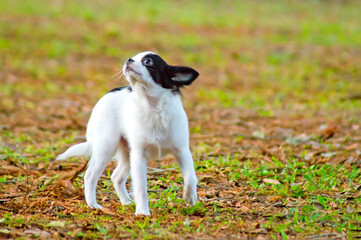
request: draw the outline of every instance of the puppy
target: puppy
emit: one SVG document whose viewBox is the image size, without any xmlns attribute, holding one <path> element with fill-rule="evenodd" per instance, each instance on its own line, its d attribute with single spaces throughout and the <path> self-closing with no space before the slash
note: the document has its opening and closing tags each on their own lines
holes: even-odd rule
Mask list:
<svg viewBox="0 0 361 240">
<path fill-rule="evenodd" d="M 91 156 L 84 179 L 85 197 L 88 206 L 92 208 L 103 208 L 96 202 L 96 188 L 98 180 L 110 160 L 116 159 L 118 164 L 111 176 L 116 192 L 122 204 L 130 204 L 131 200 L 126 190 L 126 181 L 130 171 L 134 192 L 134 199 L 136 206 L 135 214 L 150 215 L 147 190 L 147 160 L 165 155 L 170 153 L 174 155 L 183 174 L 184 180 L 184 186 L 183 197 L 189 204 L 194 205 L 197 199 L 197 180 L 194 168 L 192 155 L 189 148 L 189 141 L 188 120 L 182 105 L 180 88 L 186 85 L 190 85 L 198 76 L 198 72 L 189 67 L 168 65 L 161 57 L 152 52 L 143 52 L 127 60 L 123 67 L 123 72 L 130 86 L 113 89 L 100 99 L 93 110 L 87 126 L 86 137 L 87 141 L 71 147 L 64 153 L 58 156 L 57 161 L 77 156 Z"/>
</svg>

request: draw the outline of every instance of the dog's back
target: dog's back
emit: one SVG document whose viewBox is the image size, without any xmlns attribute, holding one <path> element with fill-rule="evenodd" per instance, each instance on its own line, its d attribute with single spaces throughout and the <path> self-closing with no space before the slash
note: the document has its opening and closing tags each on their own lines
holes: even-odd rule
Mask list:
<svg viewBox="0 0 361 240">
<path fill-rule="evenodd" d="M 86 157 L 90 157 L 92 153 L 93 144 L 92 144 L 94 137 L 104 138 L 105 142 L 114 138 L 120 139 L 120 135 L 122 131 L 121 117 L 121 113 L 124 105 L 127 101 L 130 96 L 131 89 L 128 85 L 127 87 L 123 87 L 114 89 L 110 91 L 101 98 L 94 107 L 87 125 L 86 140 L 88 141 L 81 143 L 77 144 L 71 147 L 65 152 L 57 157 L 56 160 L 64 160 L 69 158 L 81 156 Z"/>
</svg>

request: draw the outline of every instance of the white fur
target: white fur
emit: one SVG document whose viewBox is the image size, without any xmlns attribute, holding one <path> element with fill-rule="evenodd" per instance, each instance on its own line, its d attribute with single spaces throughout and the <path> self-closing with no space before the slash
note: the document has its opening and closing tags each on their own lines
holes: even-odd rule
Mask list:
<svg viewBox="0 0 361 240">
<path fill-rule="evenodd" d="M 116 191 L 122 204 L 130 204 L 131 200 L 126 190 L 125 185 L 129 172 L 132 179 L 136 209 L 135 214 L 150 215 L 147 190 L 147 160 L 153 158 L 170 153 L 174 155 L 183 174 L 185 186 L 183 196 L 188 203 L 194 205 L 197 199 L 196 185 L 197 181 L 193 164 L 193 159 L 189 147 L 189 134 L 187 117 L 178 94 L 174 94 L 170 89 L 166 89 L 155 83 L 146 68 L 142 65 L 141 60 L 148 52 L 138 54 L 132 58 L 134 62 L 130 65 L 134 71 L 127 71 L 125 63 L 123 70 L 127 80 L 132 87 L 132 92 L 126 89 L 109 93 L 102 97 L 95 106 L 88 123 L 86 136 L 88 141 L 71 147 L 64 153 L 58 156 L 58 160 L 76 156 L 91 156 L 85 176 L 85 198 L 88 206 L 92 208 L 103 208 L 96 202 L 96 187 L 98 180 L 109 161 L 114 158 L 118 159 L 118 164 L 111 177 Z M 124 145 L 124 139 L 129 143 Z"/>
</svg>

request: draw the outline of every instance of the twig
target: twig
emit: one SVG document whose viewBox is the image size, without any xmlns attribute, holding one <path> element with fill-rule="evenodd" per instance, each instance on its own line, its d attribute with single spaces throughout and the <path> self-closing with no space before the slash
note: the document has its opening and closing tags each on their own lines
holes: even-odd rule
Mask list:
<svg viewBox="0 0 361 240">
<path fill-rule="evenodd" d="M 6 181 L 0 182 L 0 184 L 7 184 L 19 182 L 18 180 L 10 180 Z"/>
<path fill-rule="evenodd" d="M 361 99 L 361 94 L 356 94 L 354 95 L 353 95 L 341 98 L 340 100 L 342 101 L 353 100 L 357 100 Z"/>
<path fill-rule="evenodd" d="M 10 200 L 11 199 L 24 196 L 24 195 L 28 195 L 26 194 L 15 194 L 17 195 L 2 196 L 0 196 L 0 202 L 6 202 Z"/>
<path fill-rule="evenodd" d="M 82 173 L 86 168 L 88 164 L 88 161 L 85 161 L 74 173 L 70 180 L 71 183 L 73 183 L 80 173 Z"/>
<path fill-rule="evenodd" d="M 177 169 L 178 168 L 171 168 L 165 169 L 161 169 L 149 167 L 147 168 L 154 170 L 152 171 L 148 171 L 148 173 L 157 173 L 169 171 L 173 171 Z"/>
</svg>

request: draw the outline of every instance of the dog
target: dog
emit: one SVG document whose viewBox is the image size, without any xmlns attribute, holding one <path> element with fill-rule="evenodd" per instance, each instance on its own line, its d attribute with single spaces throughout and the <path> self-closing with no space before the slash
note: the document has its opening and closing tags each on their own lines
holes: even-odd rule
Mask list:
<svg viewBox="0 0 361 240">
<path fill-rule="evenodd" d="M 90 158 L 84 179 L 85 199 L 88 207 L 99 209 L 103 207 L 96 202 L 96 188 L 98 180 L 107 165 L 112 159 L 116 159 L 118 163 L 111 176 L 115 190 L 122 204 L 131 204 L 132 200 L 126 190 L 126 181 L 130 172 L 134 194 L 134 200 L 136 207 L 135 215 L 150 215 L 147 190 L 147 161 L 168 154 L 173 154 L 183 174 L 184 182 L 183 197 L 188 204 L 195 205 L 197 198 L 197 179 L 192 156 L 189 145 L 188 119 L 181 101 L 181 88 L 192 83 L 200 75 L 197 71 L 189 67 L 168 65 L 160 56 L 150 51 L 140 53 L 126 61 L 123 67 L 123 73 L 130 85 L 126 87 L 122 87 L 111 90 L 98 101 L 92 112 L 87 126 L 86 141 L 71 147 L 64 153 L 58 156 L 57 161 L 78 156 L 86 156 Z"/>
</svg>

